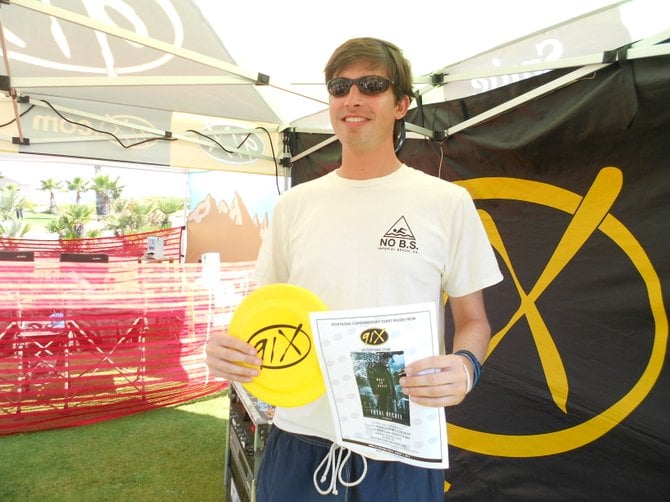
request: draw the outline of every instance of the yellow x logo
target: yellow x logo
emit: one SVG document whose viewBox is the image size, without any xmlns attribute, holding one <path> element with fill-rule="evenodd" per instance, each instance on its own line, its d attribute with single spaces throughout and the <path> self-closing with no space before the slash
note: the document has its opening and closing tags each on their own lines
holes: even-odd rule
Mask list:
<svg viewBox="0 0 670 502">
<path fill-rule="evenodd" d="M 520 298 L 519 306 L 506 325 L 492 337 L 489 354 L 494 350 L 514 325 L 522 318 L 526 318 L 540 357 L 545 377 L 554 402 L 565 413 L 569 390 L 568 380 L 561 356 L 536 305 L 538 299 L 589 238 L 597 229 L 612 240 L 628 257 L 645 284 L 654 325 L 652 350 L 646 367 L 633 387 L 608 408 L 581 423 L 556 431 L 524 435 L 507 435 L 468 429 L 449 423 L 449 443 L 457 447 L 489 455 L 516 457 L 535 457 L 560 453 L 588 444 L 614 428 L 640 404 L 652 389 L 663 367 L 668 341 L 668 319 L 659 278 L 645 251 L 628 229 L 608 212 L 622 187 L 622 176 L 619 168 L 605 167 L 599 172 L 590 189 L 582 196 L 558 187 L 535 181 L 513 178 L 482 178 L 457 182 L 468 189 L 474 199 L 516 200 L 544 205 L 572 215 L 571 220 L 545 267 L 529 292 L 524 290 L 515 272 L 500 233 L 490 215 L 484 211 L 479 211 L 492 244 L 507 267 Z"/>
<path fill-rule="evenodd" d="M 489 355 L 519 319 L 525 315 L 538 351 L 547 383 L 554 402 L 565 414 L 569 389 L 568 380 L 560 354 L 542 317 L 535 303 L 542 294 L 590 237 L 608 213 L 622 187 L 622 175 L 620 170 L 611 167 L 602 169 L 598 174 L 593 184 L 580 203 L 555 250 L 529 294 L 524 291 L 515 272 L 501 236 L 491 216 L 483 210 L 479 212 L 493 246 L 499 253 L 510 273 L 521 300 L 519 307 L 505 327 L 492 337 L 489 349 Z"/>
</svg>

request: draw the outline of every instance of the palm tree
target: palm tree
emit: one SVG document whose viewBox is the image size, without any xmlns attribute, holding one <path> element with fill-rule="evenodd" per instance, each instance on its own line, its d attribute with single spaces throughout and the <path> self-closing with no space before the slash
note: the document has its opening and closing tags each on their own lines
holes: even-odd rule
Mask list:
<svg viewBox="0 0 670 502">
<path fill-rule="evenodd" d="M 17 187 L 14 185 L 7 185 L 4 189 L 0 189 L 0 220 L 4 221 L 12 219 L 17 219 L 28 204 L 27 200 L 23 195 L 19 194 Z"/>
<path fill-rule="evenodd" d="M 51 214 L 57 214 L 57 208 L 55 194 L 55 190 L 61 190 L 61 182 L 53 180 L 52 178 L 47 178 L 49 179 L 41 180 L 41 185 L 40 190 L 49 192 L 50 199 L 48 213 Z"/>
<path fill-rule="evenodd" d="M 106 220 L 105 228 L 113 231 L 116 236 L 145 231 L 153 229 L 152 220 L 152 216 L 156 211 L 155 206 L 151 203 L 145 205 L 133 200 L 127 201 L 118 198 L 113 204 L 113 209 L 112 213 Z"/>
<path fill-rule="evenodd" d="M 58 218 L 51 221 L 47 224 L 47 230 L 58 234 L 61 239 L 78 239 L 86 236 L 90 237 L 98 233 L 97 231 L 89 232 L 85 232 L 86 228 L 86 224 L 90 222 L 92 218 L 94 210 L 93 208 L 85 205 L 69 205 L 65 210 Z"/>
<path fill-rule="evenodd" d="M 0 236 L 10 238 L 20 238 L 24 236 L 30 229 L 30 225 L 21 220 L 16 219 L 12 219 L 0 223 Z"/>
<path fill-rule="evenodd" d="M 105 216 L 110 214 L 112 202 L 120 197 L 123 186 L 119 186 L 119 179 L 117 176 L 116 180 L 111 180 L 109 176 L 104 174 L 93 177 L 89 189 L 94 191 L 96 194 L 96 214 L 99 216 Z"/>
<path fill-rule="evenodd" d="M 67 236 L 71 234 L 68 223 L 65 218 L 59 217 L 49 221 L 45 226 L 46 230 L 49 232 L 57 234 L 61 238 L 68 238 Z"/>
<path fill-rule="evenodd" d="M 171 216 L 184 208 L 184 201 L 176 198 L 170 198 L 166 199 L 160 199 L 155 201 L 156 210 L 159 215 L 159 227 L 163 229 L 171 227 Z"/>
<path fill-rule="evenodd" d="M 81 203 L 81 194 L 89 189 L 89 182 L 80 177 L 76 177 L 71 180 L 67 182 L 67 189 L 75 192 L 75 202 L 77 205 Z"/>
<path fill-rule="evenodd" d="M 0 189 L 0 221 L 4 221 L 9 220 L 14 218 L 15 193 L 11 191 Z"/>
</svg>

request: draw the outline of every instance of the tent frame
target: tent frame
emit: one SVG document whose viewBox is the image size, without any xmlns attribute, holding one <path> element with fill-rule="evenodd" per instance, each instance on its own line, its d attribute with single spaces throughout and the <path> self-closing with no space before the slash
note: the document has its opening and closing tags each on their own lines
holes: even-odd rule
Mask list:
<svg viewBox="0 0 670 502">
<path fill-rule="evenodd" d="M 523 71 L 547 71 L 583 66 L 552 81 L 451 127 L 445 130 L 432 130 L 410 123 L 406 123 L 406 129 L 417 136 L 430 138 L 437 141 L 443 140 L 454 134 L 489 120 L 523 104 L 563 87 L 569 85 L 610 65 L 622 61 L 670 54 L 670 30 L 666 30 L 656 35 L 623 47 L 597 54 L 539 64 L 523 65 Z M 435 88 L 454 82 L 489 76 L 511 75 L 519 73 L 519 67 L 507 67 L 490 71 L 470 72 L 453 75 L 438 73 L 418 79 L 419 82 L 430 82 L 432 86 L 426 87 L 416 92 L 419 98 Z M 337 138 L 331 137 L 291 157 L 291 162 L 297 161 L 334 142 Z M 294 132 L 323 133 L 324 131 L 294 128 Z"/>
<path fill-rule="evenodd" d="M 0 90 L 6 91 L 12 102 L 19 137 L 0 137 L 0 139 L 23 145 L 30 144 L 30 140 L 23 136 L 19 104 L 29 102 L 35 106 L 46 106 L 45 102 L 20 94 L 21 89 L 96 87 L 115 87 L 225 85 L 268 86 L 328 105 L 321 100 L 297 92 L 289 86 L 270 81 L 269 75 L 249 70 L 209 56 L 108 24 L 74 12 L 35 0 L 12 0 L 12 4 L 131 42 L 226 73 L 226 75 L 156 76 L 17 77 L 12 77 L 4 37 L 0 37 L 6 69 L 6 77 L 0 77 Z M 538 97 L 570 84 L 611 64 L 625 60 L 670 54 L 670 29 L 653 37 L 625 46 L 595 54 L 515 67 L 490 68 L 451 75 L 447 73 L 449 67 L 415 79 L 415 84 L 424 86 L 416 92 L 418 106 L 422 106 L 423 97 L 451 83 L 479 78 L 571 68 L 577 68 L 551 82 L 444 130 L 431 130 L 412 123 L 405 124 L 408 134 L 440 141 L 456 133 L 484 122 Z M 117 137 L 126 140 L 181 140 L 207 146 L 212 145 L 197 135 L 158 130 L 130 122 L 60 106 L 49 105 L 57 113 L 67 113 L 139 131 Z M 331 134 L 333 130 L 325 129 L 316 130 L 278 124 L 267 128 L 278 134 L 289 134 L 293 132 Z M 334 135 L 317 145 L 280 161 L 284 167 L 335 141 Z M 34 139 L 32 143 L 41 144 L 64 142 L 69 140 L 55 137 Z M 101 134 L 71 141 L 109 141 L 109 136 Z M 254 128 L 231 130 L 222 134 L 248 133 Z M 277 161 L 276 157 L 254 154 L 259 159 Z M 626 0 L 603 8 L 603 10 L 626 3 Z M 231 148 L 233 152 L 248 155 L 250 153 Z"/>
</svg>

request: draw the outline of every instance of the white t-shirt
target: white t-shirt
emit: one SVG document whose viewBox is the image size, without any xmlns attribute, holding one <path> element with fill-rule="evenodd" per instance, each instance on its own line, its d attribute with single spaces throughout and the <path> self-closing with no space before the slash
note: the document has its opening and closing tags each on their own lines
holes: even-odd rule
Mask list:
<svg viewBox="0 0 670 502">
<path fill-rule="evenodd" d="M 384 177 L 366 180 L 344 179 L 334 172 L 295 187 L 282 194 L 275 207 L 271 225 L 260 250 L 255 273 L 257 284 L 288 283 L 304 287 L 317 295 L 333 310 L 401 305 L 426 302 L 442 303 L 442 292 L 455 297 L 467 295 L 503 280 L 496 259 L 470 195 L 464 188 L 403 165 L 398 170 Z M 283 430 L 335 440 L 327 397 L 324 396 L 304 406 L 277 409 L 273 423 Z"/>
</svg>

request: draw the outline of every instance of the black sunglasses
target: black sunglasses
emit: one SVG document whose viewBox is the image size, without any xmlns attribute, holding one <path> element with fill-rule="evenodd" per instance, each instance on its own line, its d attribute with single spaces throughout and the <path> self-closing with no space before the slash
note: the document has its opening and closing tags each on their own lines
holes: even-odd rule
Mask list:
<svg viewBox="0 0 670 502">
<path fill-rule="evenodd" d="M 342 77 L 337 77 L 332 79 L 327 82 L 327 89 L 330 95 L 334 97 L 342 97 L 347 95 L 354 84 L 362 94 L 369 95 L 375 95 L 385 92 L 394 82 L 386 78 L 375 75 L 370 75 L 354 79 Z"/>
</svg>

